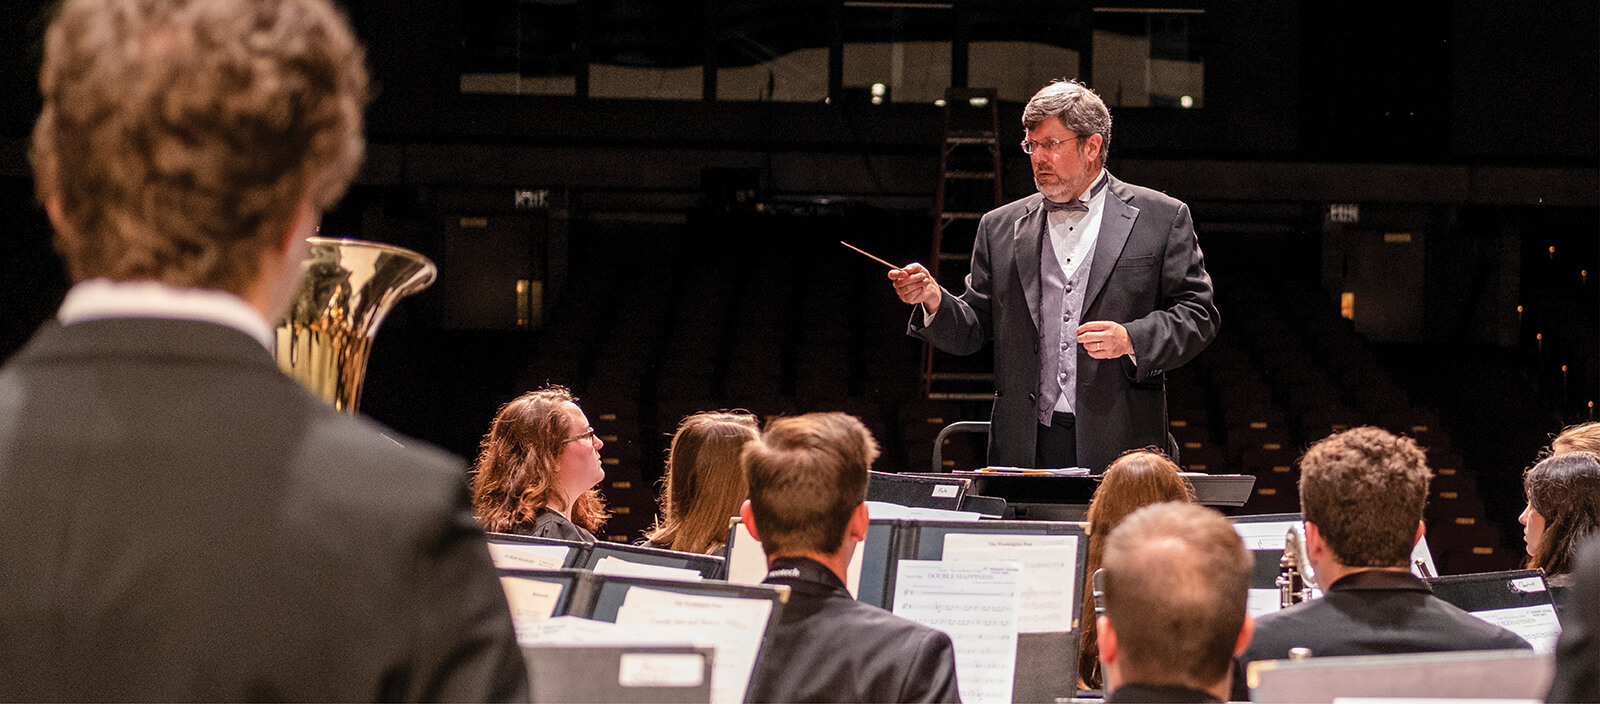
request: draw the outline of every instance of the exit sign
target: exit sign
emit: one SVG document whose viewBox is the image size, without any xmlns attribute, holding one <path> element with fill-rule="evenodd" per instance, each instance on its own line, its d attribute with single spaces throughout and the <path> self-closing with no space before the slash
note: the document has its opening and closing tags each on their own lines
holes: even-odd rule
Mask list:
<svg viewBox="0 0 1600 704">
<path fill-rule="evenodd" d="M 1355 223 L 1359 222 L 1359 205 L 1352 203 L 1336 203 L 1328 205 L 1328 221 L 1335 223 Z"/>
</svg>

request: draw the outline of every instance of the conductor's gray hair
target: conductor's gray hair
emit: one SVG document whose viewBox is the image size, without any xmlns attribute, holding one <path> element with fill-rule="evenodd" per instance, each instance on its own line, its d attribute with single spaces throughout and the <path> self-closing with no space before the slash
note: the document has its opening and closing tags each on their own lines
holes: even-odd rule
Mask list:
<svg viewBox="0 0 1600 704">
<path fill-rule="evenodd" d="M 1031 98 L 1023 110 L 1022 123 L 1026 129 L 1033 130 L 1050 117 L 1058 117 L 1065 127 L 1079 135 L 1097 134 L 1102 135 L 1101 158 L 1106 154 L 1111 137 L 1112 121 L 1108 109 L 1096 92 L 1075 80 L 1059 79 L 1046 85 Z"/>
</svg>

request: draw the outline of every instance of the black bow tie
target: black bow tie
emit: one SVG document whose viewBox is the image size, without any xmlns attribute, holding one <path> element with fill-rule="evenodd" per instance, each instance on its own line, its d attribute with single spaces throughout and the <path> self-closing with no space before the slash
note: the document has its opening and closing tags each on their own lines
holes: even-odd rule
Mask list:
<svg viewBox="0 0 1600 704">
<path fill-rule="evenodd" d="M 1044 210 L 1048 212 L 1070 211 L 1089 212 L 1089 206 L 1084 202 L 1076 198 L 1063 203 L 1045 199 L 1042 202 Z"/>
</svg>

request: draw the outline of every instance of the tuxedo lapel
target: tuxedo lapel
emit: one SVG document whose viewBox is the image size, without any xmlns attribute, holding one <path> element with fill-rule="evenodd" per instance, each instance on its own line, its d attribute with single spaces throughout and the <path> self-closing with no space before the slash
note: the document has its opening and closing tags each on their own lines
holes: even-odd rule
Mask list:
<svg viewBox="0 0 1600 704">
<path fill-rule="evenodd" d="M 1098 296 L 1114 269 L 1127 242 L 1140 210 L 1129 203 L 1132 195 L 1119 180 L 1112 177 L 1107 187 L 1108 196 L 1104 201 L 1103 212 L 1088 284 L 1085 294 L 1085 311 L 1093 306 Z"/>
<path fill-rule="evenodd" d="M 1040 318 L 1040 251 L 1045 215 L 1040 203 L 1042 195 L 1013 223 L 1014 255 L 1019 276 L 1031 319 L 1038 325 Z"/>
</svg>

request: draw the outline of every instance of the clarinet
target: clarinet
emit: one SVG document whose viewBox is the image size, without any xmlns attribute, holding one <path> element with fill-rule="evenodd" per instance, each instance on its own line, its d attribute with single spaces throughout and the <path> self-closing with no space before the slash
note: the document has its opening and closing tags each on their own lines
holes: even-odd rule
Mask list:
<svg viewBox="0 0 1600 704">
<path fill-rule="evenodd" d="M 1280 573 L 1275 583 L 1279 590 L 1281 608 L 1286 608 L 1309 599 L 1315 585 L 1311 577 L 1303 539 L 1298 524 L 1289 528 L 1286 537 L 1284 551 L 1280 561 Z"/>
</svg>

